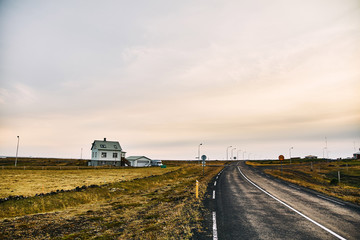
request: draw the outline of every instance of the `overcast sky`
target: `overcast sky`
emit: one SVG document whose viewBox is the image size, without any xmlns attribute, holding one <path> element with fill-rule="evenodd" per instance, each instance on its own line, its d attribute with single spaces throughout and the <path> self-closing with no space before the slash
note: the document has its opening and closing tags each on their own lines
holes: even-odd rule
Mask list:
<svg viewBox="0 0 360 240">
<path fill-rule="evenodd" d="M 360 1 L 356 0 L 241 0 L 193 0 L 189 1 L 147 0 L 122 1 L 68 0 L 57 1 L 35 0 L 0 0 L 0 155 L 15 156 L 18 135 L 20 138 L 19 156 L 79 158 L 83 149 L 83 158 L 90 158 L 91 142 L 105 138 L 119 142 L 128 155 L 145 155 L 151 158 L 170 159 L 194 159 L 198 154 L 198 146 L 202 142 L 201 153 L 212 159 L 225 159 L 227 151 L 242 158 L 276 158 L 281 154 L 293 156 L 316 155 L 334 157 L 349 157 L 360 145 Z"/>
</svg>

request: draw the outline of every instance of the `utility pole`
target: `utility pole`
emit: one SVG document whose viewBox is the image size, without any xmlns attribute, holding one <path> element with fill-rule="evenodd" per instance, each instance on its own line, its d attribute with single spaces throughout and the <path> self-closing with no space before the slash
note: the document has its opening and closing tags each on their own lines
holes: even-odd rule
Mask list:
<svg viewBox="0 0 360 240">
<path fill-rule="evenodd" d="M 228 146 L 226 152 L 226 160 L 229 160 L 228 153 L 229 148 L 233 147 L 232 146 Z"/>
<path fill-rule="evenodd" d="M 200 143 L 198 147 L 198 159 L 201 164 L 200 155 L 200 147 L 204 144 Z"/>
<path fill-rule="evenodd" d="M 325 142 L 326 152 L 327 160 L 329 158 L 328 155 L 328 148 L 327 141 L 327 137 L 325 137 Z"/>
<path fill-rule="evenodd" d="M 18 139 L 17 144 L 16 155 L 15 164 L 15 168 L 17 165 L 18 151 L 19 145 L 19 136 L 17 136 Z"/>
<path fill-rule="evenodd" d="M 234 147 L 231 151 L 231 160 L 235 160 L 233 158 L 233 151 L 237 149 L 235 148 Z"/>
<path fill-rule="evenodd" d="M 240 148 L 237 152 L 237 160 L 239 160 L 239 152 L 241 151 Z"/>
</svg>

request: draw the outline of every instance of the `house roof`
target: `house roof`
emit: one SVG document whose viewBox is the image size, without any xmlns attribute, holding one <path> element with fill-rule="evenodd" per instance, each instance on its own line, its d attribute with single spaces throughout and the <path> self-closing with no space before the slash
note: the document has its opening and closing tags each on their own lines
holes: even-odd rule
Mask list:
<svg viewBox="0 0 360 240">
<path fill-rule="evenodd" d="M 94 140 L 94 142 L 92 144 L 91 150 L 95 149 L 102 150 L 118 151 L 122 151 L 122 149 L 118 141 L 108 141 L 105 139 L 103 140 Z"/>
<path fill-rule="evenodd" d="M 132 161 L 137 160 L 141 158 L 145 158 L 149 160 L 151 160 L 151 159 L 145 156 L 132 156 L 125 158 L 130 161 Z"/>
</svg>

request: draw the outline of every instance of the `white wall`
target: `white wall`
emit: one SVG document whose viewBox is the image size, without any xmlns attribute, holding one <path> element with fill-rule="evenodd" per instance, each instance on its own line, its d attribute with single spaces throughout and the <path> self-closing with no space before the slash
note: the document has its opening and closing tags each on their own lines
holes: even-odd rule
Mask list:
<svg viewBox="0 0 360 240">
<path fill-rule="evenodd" d="M 93 149 L 92 151 L 92 155 L 91 160 L 108 161 L 120 161 L 121 159 L 121 151 L 112 151 Z M 102 153 L 106 153 L 106 158 L 102 158 Z M 117 153 L 117 157 L 115 158 L 113 158 L 113 153 Z M 96 152 L 97 156 L 95 158 L 95 154 Z"/>
</svg>

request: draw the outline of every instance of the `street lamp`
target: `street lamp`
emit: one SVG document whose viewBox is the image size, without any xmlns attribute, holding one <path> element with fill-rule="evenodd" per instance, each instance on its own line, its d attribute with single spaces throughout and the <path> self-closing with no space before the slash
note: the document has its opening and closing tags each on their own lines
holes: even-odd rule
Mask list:
<svg viewBox="0 0 360 240">
<path fill-rule="evenodd" d="M 241 151 L 240 148 L 237 152 L 237 160 L 239 160 L 239 152 Z"/>
<path fill-rule="evenodd" d="M 18 151 L 19 145 L 19 136 L 17 136 L 18 139 L 17 144 L 16 155 L 15 164 L 15 168 L 17 165 Z"/>
<path fill-rule="evenodd" d="M 234 147 L 231 151 L 231 158 L 233 161 L 233 151 L 237 149 L 235 148 Z"/>
<path fill-rule="evenodd" d="M 200 162 L 200 147 L 204 144 L 200 143 L 198 147 L 198 159 Z"/>
<path fill-rule="evenodd" d="M 226 155 L 227 153 L 226 157 L 227 155 L 226 160 L 229 160 L 228 156 L 228 152 L 229 148 L 233 147 L 232 146 L 228 146 L 230 147 L 227 147 Z"/>
<path fill-rule="evenodd" d="M 323 159 L 325 159 L 324 150 L 328 148 L 326 147 L 324 147 L 323 150 Z"/>
<path fill-rule="evenodd" d="M 289 149 L 289 153 L 290 165 L 291 163 L 291 149 L 293 149 L 293 147 L 290 147 Z"/>
</svg>

